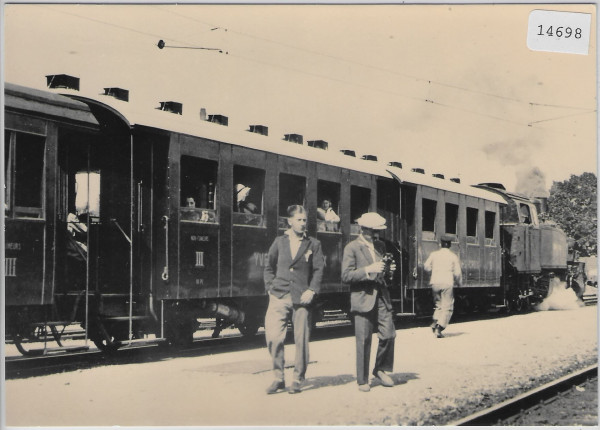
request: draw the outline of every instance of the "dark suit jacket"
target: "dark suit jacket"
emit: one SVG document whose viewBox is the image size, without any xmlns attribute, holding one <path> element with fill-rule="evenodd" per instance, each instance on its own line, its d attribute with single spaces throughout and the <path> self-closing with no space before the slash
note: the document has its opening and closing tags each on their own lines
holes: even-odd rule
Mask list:
<svg viewBox="0 0 600 430">
<path fill-rule="evenodd" d="M 275 239 L 268 252 L 268 261 L 264 271 L 264 278 L 266 289 L 272 294 L 280 298 L 290 291 L 293 303 L 300 304 L 300 297 L 305 290 L 310 289 L 319 294 L 325 263 L 320 241 L 311 237 L 305 236 L 302 240 L 297 254 L 293 259 L 291 255 L 289 235 L 285 234 Z"/>
<path fill-rule="evenodd" d="M 351 311 L 364 313 L 372 310 L 375 305 L 378 290 L 389 311 L 393 310 L 390 295 L 387 287 L 381 278 L 372 280 L 368 276 L 364 268 L 374 262 L 367 246 L 360 239 L 356 239 L 346 245 L 344 249 L 342 265 L 342 282 L 350 284 L 351 296 Z M 385 244 L 381 241 L 376 240 L 374 243 L 376 261 L 381 261 L 382 256 L 385 252 Z"/>
</svg>

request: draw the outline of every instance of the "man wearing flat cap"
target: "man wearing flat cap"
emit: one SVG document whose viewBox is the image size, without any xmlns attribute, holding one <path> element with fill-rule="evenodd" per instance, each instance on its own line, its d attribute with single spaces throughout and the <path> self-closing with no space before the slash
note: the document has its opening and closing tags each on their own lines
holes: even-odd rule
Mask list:
<svg viewBox="0 0 600 430">
<path fill-rule="evenodd" d="M 392 304 L 386 281 L 384 276 L 385 266 L 382 258 L 385 253 L 385 245 L 383 241 L 373 239 L 375 231 L 386 229 L 385 218 L 374 212 L 370 212 L 362 215 L 357 221 L 361 229 L 359 237 L 346 245 L 343 255 L 342 268 L 342 282 L 350 284 L 351 294 L 351 312 L 354 318 L 356 345 L 357 381 L 359 390 L 365 392 L 370 391 L 369 378 L 369 365 L 372 334 L 376 326 L 379 341 L 373 375 L 378 378 L 383 386 L 390 387 L 394 385 L 394 380 L 388 375 L 393 370 L 395 329 L 393 321 Z M 393 262 L 389 270 L 394 271 L 396 267 Z"/>
<path fill-rule="evenodd" d="M 431 327 L 434 334 L 438 339 L 444 337 L 442 332 L 448 325 L 453 312 L 454 301 L 453 290 L 454 286 L 462 286 L 462 277 L 461 264 L 458 256 L 450 250 L 452 240 L 452 236 L 445 235 L 441 237 L 441 248 L 431 253 L 425 263 L 424 266 L 425 271 L 430 272 L 431 276 L 429 282 L 431 287 L 434 300 L 434 308 L 433 321 Z"/>
</svg>

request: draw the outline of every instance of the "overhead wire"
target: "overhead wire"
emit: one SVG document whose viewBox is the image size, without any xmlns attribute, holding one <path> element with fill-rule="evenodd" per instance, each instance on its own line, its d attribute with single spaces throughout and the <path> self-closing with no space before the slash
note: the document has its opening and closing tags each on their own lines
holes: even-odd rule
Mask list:
<svg viewBox="0 0 600 430">
<path fill-rule="evenodd" d="M 162 10 L 185 19 L 206 25 L 209 31 L 221 29 L 227 32 L 271 43 L 344 62 L 353 64 L 421 81 L 462 91 L 484 95 L 520 103 L 527 103 L 532 106 L 540 106 L 582 110 L 586 110 L 586 112 L 558 117 L 553 119 L 559 119 L 577 115 L 595 112 L 587 108 L 529 102 L 514 98 L 480 91 L 414 76 L 388 69 L 362 63 L 284 43 L 219 26 L 185 15 L 176 12 L 170 9 L 162 8 Z M 530 127 L 534 124 L 554 120 L 552 119 L 534 121 L 524 123 L 467 109 L 460 106 L 452 105 L 436 101 L 429 94 L 426 98 L 411 96 L 387 89 L 383 89 L 338 78 L 323 74 L 310 72 L 293 67 L 260 60 L 229 52 L 228 56 L 242 60 L 287 70 L 297 73 L 328 80 L 352 86 L 396 96 L 411 100 L 433 104 L 444 108 L 453 109 L 471 114 L 525 127 Z M 54 11 L 115 28 L 155 38 L 161 38 L 163 35 L 141 31 L 133 28 L 78 14 L 54 8 L 42 4 L 36 6 L 45 7 Z M 169 40 L 184 44 L 191 44 L 190 42 L 174 39 Z M 534 127 L 540 130 L 548 130 L 541 127 Z M 218 50 L 213 48 L 201 48 L 209 50 Z"/>
</svg>

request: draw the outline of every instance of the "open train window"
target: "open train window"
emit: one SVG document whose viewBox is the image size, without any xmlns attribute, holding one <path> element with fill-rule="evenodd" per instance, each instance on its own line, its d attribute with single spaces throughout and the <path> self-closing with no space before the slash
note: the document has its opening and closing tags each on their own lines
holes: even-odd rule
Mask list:
<svg viewBox="0 0 600 430">
<path fill-rule="evenodd" d="M 435 224 L 437 208 L 437 201 L 423 198 L 422 201 L 422 225 L 423 239 L 428 240 L 434 240 L 435 236 Z"/>
<path fill-rule="evenodd" d="M 468 206 L 466 211 L 467 219 L 467 236 L 476 237 L 477 235 L 478 213 L 478 209 L 469 207 Z"/>
<path fill-rule="evenodd" d="M 340 221 L 339 212 L 340 184 L 322 180 L 317 181 L 317 200 L 318 204 L 317 213 L 317 231 L 322 232 L 339 232 L 339 225 Z"/>
<path fill-rule="evenodd" d="M 532 221 L 531 216 L 530 209 L 528 205 L 524 203 L 521 203 L 520 206 L 521 221 L 526 224 L 531 224 Z"/>
<path fill-rule="evenodd" d="M 5 164 L 6 208 L 7 214 L 14 217 L 37 218 L 43 218 L 44 186 L 45 137 L 10 131 L 5 131 Z"/>
<path fill-rule="evenodd" d="M 457 230 L 458 212 L 459 206 L 451 203 L 446 203 L 445 208 L 445 232 L 448 234 L 452 234 L 457 235 Z"/>
<path fill-rule="evenodd" d="M 496 219 L 496 213 L 494 212 L 489 211 L 485 211 L 485 238 L 488 239 L 494 239 L 494 235 Z"/>
<path fill-rule="evenodd" d="M 260 169 L 236 165 L 233 169 L 233 200 L 232 204 L 233 210 L 233 224 L 240 225 L 260 226 L 264 228 L 263 203 L 263 199 L 265 183 L 265 171 Z"/>
<path fill-rule="evenodd" d="M 189 221 L 209 223 L 217 223 L 216 208 L 216 192 L 217 174 L 218 162 L 185 155 L 181 157 L 181 179 L 180 183 L 181 195 L 181 206 L 180 215 L 182 221 Z"/>
<path fill-rule="evenodd" d="M 360 228 L 356 222 L 357 219 L 363 214 L 369 211 L 370 205 L 370 189 L 357 186 L 351 186 L 350 204 L 351 226 L 351 234 L 360 234 Z"/>
<path fill-rule="evenodd" d="M 100 171 L 80 171 L 75 174 L 75 209 L 77 214 L 80 215 L 85 214 L 90 216 L 93 220 L 97 220 L 100 215 Z"/>
<path fill-rule="evenodd" d="M 289 227 L 287 221 L 287 208 L 291 205 L 301 205 L 305 206 L 306 184 L 306 177 L 281 173 L 279 177 L 279 216 L 278 227 L 281 229 L 286 229 Z"/>
</svg>

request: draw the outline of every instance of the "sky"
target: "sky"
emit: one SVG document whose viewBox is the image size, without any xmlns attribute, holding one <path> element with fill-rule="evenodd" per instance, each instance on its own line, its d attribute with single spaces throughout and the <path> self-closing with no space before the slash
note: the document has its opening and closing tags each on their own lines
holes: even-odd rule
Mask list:
<svg viewBox="0 0 600 430">
<path fill-rule="evenodd" d="M 401 161 L 405 168 L 424 167 L 426 174 L 441 173 L 449 177 L 459 176 L 463 183 L 501 182 L 510 190 L 544 195 L 554 182 L 597 169 L 597 60 L 596 33 L 592 31 L 588 55 L 533 51 L 526 46 L 529 13 L 536 9 L 592 13 L 592 30 L 596 25 L 595 5 L 123 5 L 4 5 L 4 81 L 44 89 L 48 74 L 69 74 L 81 78 L 81 93 L 99 94 L 107 85 L 130 89 L 130 102 L 152 108 L 167 100 L 182 102 L 184 115 L 198 116 L 200 109 L 229 116 L 229 127 L 245 130 L 251 124 L 268 125 L 270 137 L 298 132 L 305 140 L 321 139 L 329 142 L 329 150 L 352 149 L 358 154 L 375 154 L 382 161 Z M 159 40 L 165 40 L 165 49 L 156 47 Z M 182 49 L 175 46 L 216 49 Z"/>
</svg>

